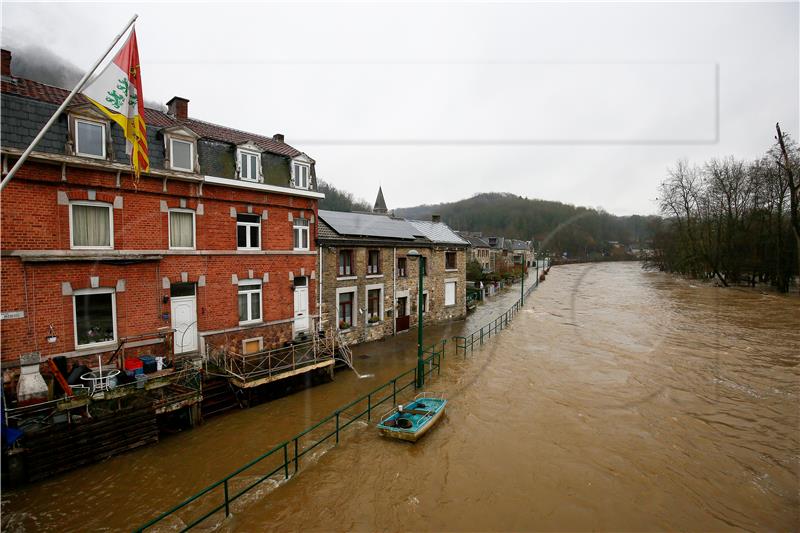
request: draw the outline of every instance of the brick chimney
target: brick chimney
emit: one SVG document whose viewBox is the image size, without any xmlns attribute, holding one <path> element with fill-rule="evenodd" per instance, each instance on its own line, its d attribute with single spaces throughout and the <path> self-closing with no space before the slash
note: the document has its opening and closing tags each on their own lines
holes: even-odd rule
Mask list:
<svg viewBox="0 0 800 533">
<path fill-rule="evenodd" d="M 168 110 L 168 114 L 173 117 L 180 120 L 184 120 L 188 118 L 188 106 L 189 100 L 178 96 L 175 96 L 167 102 Z"/>
<path fill-rule="evenodd" d="M 2 49 L 2 69 L 0 73 L 3 77 L 11 77 L 11 66 L 12 54 L 10 50 Z"/>
<path fill-rule="evenodd" d="M 437 214 L 432 214 L 431 217 L 432 222 L 437 223 L 441 222 L 441 216 Z"/>
<path fill-rule="evenodd" d="M 273 135 L 273 140 L 277 142 L 284 143 L 284 134 L 278 133 L 277 133 Z"/>
</svg>

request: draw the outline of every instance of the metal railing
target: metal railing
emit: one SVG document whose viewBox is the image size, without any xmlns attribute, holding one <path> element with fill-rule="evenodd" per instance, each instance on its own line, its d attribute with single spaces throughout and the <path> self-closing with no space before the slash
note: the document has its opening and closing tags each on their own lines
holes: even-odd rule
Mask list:
<svg viewBox="0 0 800 533">
<path fill-rule="evenodd" d="M 539 282 L 537 278 L 524 293 L 524 297 L 516 301 L 507 311 L 496 318 L 491 322 L 487 324 L 467 335 L 461 336 L 455 336 L 451 339 L 455 342 L 455 349 L 456 355 L 461 353 L 465 358 L 468 352 L 472 354 L 477 343 L 480 347 L 494 335 L 507 328 L 509 324 L 513 319 L 521 310 L 524 302 L 534 289 L 538 287 Z"/>
<path fill-rule="evenodd" d="M 134 531 L 142 532 L 171 517 L 179 522 L 165 525 L 171 529 L 186 531 L 215 515 L 224 511 L 224 517 L 230 516 L 230 504 L 263 482 L 275 476 L 287 480 L 299 471 L 302 458 L 330 440 L 334 440 L 334 444 L 339 444 L 341 432 L 355 422 L 363 418 L 370 422 L 374 410 L 390 400 L 396 405 L 398 398 L 409 390 L 413 390 L 417 381 L 417 368 L 402 373 L 373 390 L 338 409 L 320 421 L 278 445 L 138 528 Z M 447 340 L 424 349 L 424 375 L 440 374 L 442 361 L 445 355 Z M 176 515 L 181 511 L 194 517 L 186 519 Z"/>
</svg>

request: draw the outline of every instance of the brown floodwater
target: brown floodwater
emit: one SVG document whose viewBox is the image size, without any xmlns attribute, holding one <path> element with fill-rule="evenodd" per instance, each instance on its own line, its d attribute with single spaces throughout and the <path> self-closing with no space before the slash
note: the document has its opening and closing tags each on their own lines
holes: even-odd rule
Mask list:
<svg viewBox="0 0 800 533">
<path fill-rule="evenodd" d="M 268 482 L 233 504 L 233 515 L 218 525 L 225 531 L 315 531 L 348 530 L 427 531 L 590 530 L 797 531 L 800 521 L 800 297 L 714 287 L 640 269 L 636 262 L 555 267 L 508 329 L 466 359 L 449 350 L 440 376 L 425 388 L 448 394 L 447 416 L 416 445 L 379 438 L 374 427 L 358 421 L 337 446 L 318 449 L 298 475 L 285 482 Z M 397 338 L 356 347 L 358 371 L 376 376 L 359 380 L 350 372 L 339 372 L 335 381 L 243 411 L 212 419 L 200 428 L 164 439 L 161 443 L 3 495 L 3 531 L 129 530 L 413 364 L 414 332 Z M 430 341 L 475 329 L 509 306 L 518 296 L 512 291 L 483 306 L 466 321 L 425 331 Z"/>
</svg>

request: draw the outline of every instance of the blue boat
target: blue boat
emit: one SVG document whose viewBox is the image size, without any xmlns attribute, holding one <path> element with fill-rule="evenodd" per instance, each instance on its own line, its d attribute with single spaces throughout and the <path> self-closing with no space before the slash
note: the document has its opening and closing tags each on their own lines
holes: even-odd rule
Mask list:
<svg viewBox="0 0 800 533">
<path fill-rule="evenodd" d="M 441 393 L 421 392 L 417 395 L 413 401 L 405 405 L 399 405 L 384 415 L 378 423 L 378 428 L 382 436 L 415 442 L 423 435 L 441 418 L 444 413 L 447 401 Z"/>
</svg>

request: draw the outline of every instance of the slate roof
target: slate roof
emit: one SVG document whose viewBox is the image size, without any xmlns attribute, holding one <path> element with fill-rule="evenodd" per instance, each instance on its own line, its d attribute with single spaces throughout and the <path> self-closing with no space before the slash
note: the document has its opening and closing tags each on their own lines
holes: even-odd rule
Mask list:
<svg viewBox="0 0 800 533">
<path fill-rule="evenodd" d="M 356 213 L 319 210 L 318 215 L 333 233 L 329 238 L 338 238 L 342 236 L 362 238 L 404 240 L 413 243 L 421 233 L 413 226 L 403 219 L 394 218 L 384 214 Z M 329 235 L 323 236 L 320 232 L 320 238 L 325 238 Z"/>
<path fill-rule="evenodd" d="M 482 238 L 474 236 L 466 235 L 458 233 L 459 236 L 470 244 L 470 246 L 477 248 L 491 248 L 487 241 Z"/>
<path fill-rule="evenodd" d="M 455 233 L 449 226 L 441 222 L 437 222 L 413 220 L 408 220 L 408 223 L 415 227 L 421 234 L 434 243 L 451 244 L 466 246 L 468 242 Z"/>
<path fill-rule="evenodd" d="M 290 157 L 299 156 L 302 152 L 289 145 L 275 140 L 271 137 L 250 133 L 235 129 L 222 126 L 190 117 L 185 120 L 179 120 L 159 110 L 149 108 L 145 108 L 145 121 L 148 126 L 159 128 L 177 126 L 184 126 L 197 133 L 200 137 L 234 144 L 250 141 L 269 152 Z M 3 94 L 10 94 L 56 105 L 60 105 L 71 91 L 57 87 L 22 78 L 4 76 L 0 88 Z M 90 103 L 83 95 L 79 94 L 71 101 L 76 105 Z"/>
</svg>

